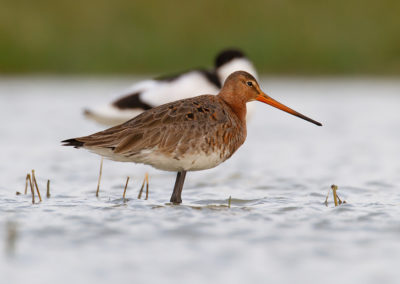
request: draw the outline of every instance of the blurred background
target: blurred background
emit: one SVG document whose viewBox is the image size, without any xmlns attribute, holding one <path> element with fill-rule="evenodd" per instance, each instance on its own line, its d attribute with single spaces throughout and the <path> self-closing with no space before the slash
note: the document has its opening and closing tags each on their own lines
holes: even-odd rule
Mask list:
<svg viewBox="0 0 400 284">
<path fill-rule="evenodd" d="M 290 0 L 248 1 L 220 0 L 184 1 L 6 0 L 0 0 L 0 283 L 60 284 L 83 283 L 284 283 L 398 284 L 400 277 L 400 158 L 400 79 L 400 0 L 340 0 L 332 1 Z M 249 122 L 246 142 L 228 161 L 213 169 L 188 174 L 183 192 L 184 203 L 178 207 L 167 204 L 176 174 L 155 170 L 148 166 L 104 160 L 99 198 L 95 196 L 101 158 L 86 151 L 60 147 L 61 140 L 93 133 L 106 128 L 83 118 L 84 108 L 107 103 L 121 96 L 121 90 L 144 78 L 178 72 L 195 67 L 213 67 L 216 53 L 228 47 L 241 48 L 259 71 L 262 89 L 276 99 L 322 123 L 322 128 L 254 101 L 255 111 Z M 31 194 L 24 194 L 25 177 L 34 168 L 43 200 L 32 205 Z M 338 193 L 347 203 L 334 208 L 331 192 L 327 206 L 324 202 L 331 184 L 339 185 Z M 149 200 L 136 199 L 146 171 L 150 176 Z M 122 195 L 127 176 L 131 176 L 125 201 Z M 51 198 L 44 197 L 48 179 Z"/>
<path fill-rule="evenodd" d="M 290 0 L 254 1 L 209 0 L 197 1 L 173 1 L 151 0 L 128 1 L 120 0 L 109 1 L 23 0 L 1 0 L 0 19 L 0 73 L 5 74 L 49 73 L 70 74 L 119 74 L 123 73 L 156 74 L 178 71 L 195 66 L 211 66 L 214 55 L 223 48 L 232 46 L 242 48 L 253 61 L 261 74 L 311 74 L 356 74 L 395 75 L 400 74 L 400 38 L 399 34 L 400 20 L 400 2 L 395 0 L 375 1 L 371 0 L 303 1 Z"/>
</svg>

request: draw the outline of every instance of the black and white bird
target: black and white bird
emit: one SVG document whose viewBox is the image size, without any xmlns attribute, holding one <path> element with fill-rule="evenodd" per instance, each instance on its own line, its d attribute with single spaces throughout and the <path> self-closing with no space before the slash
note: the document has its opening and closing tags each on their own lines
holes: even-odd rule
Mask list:
<svg viewBox="0 0 400 284">
<path fill-rule="evenodd" d="M 117 95 L 118 99 L 108 104 L 86 109 L 84 113 L 86 117 L 104 125 L 113 126 L 124 122 L 151 108 L 170 102 L 203 94 L 217 94 L 220 90 L 226 79 L 230 74 L 236 71 L 245 71 L 253 75 L 257 79 L 257 73 L 251 61 L 247 58 L 243 52 L 237 49 L 227 49 L 220 52 L 215 59 L 215 66 L 212 70 L 202 69 L 194 69 L 171 76 L 167 76 L 141 81 L 133 85 L 124 92 Z M 248 111 L 251 112 L 251 105 Z"/>
</svg>

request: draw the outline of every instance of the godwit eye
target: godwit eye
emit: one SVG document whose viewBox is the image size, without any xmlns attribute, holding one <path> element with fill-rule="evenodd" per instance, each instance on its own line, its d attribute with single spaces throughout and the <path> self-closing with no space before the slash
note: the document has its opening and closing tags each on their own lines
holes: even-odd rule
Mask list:
<svg viewBox="0 0 400 284">
<path fill-rule="evenodd" d="M 248 86 L 252 87 L 253 85 L 251 81 L 248 81 L 247 84 Z"/>
</svg>

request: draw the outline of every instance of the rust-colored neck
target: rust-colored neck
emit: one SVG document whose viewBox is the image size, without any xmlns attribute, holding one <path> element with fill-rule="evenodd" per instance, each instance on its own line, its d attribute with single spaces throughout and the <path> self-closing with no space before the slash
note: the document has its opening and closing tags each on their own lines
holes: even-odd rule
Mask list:
<svg viewBox="0 0 400 284">
<path fill-rule="evenodd" d="M 231 90 L 230 88 L 223 88 L 219 94 L 218 95 L 222 100 L 230 106 L 233 111 L 245 126 L 246 124 L 246 111 L 247 113 L 245 97 L 238 94 L 237 94 L 235 90 Z"/>
</svg>

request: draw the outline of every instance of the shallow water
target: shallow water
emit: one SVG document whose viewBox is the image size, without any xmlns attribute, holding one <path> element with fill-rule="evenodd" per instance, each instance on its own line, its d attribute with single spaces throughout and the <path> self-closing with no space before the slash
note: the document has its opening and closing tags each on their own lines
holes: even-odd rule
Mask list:
<svg viewBox="0 0 400 284">
<path fill-rule="evenodd" d="M 82 107 L 109 101 L 110 94 L 126 87 L 132 81 L 111 79 L 1 78 L 0 83 L 0 147 L 0 283 L 7 283 L 122 283 L 290 283 L 398 283 L 400 256 L 400 111 L 400 81 L 371 79 L 297 79 L 265 78 L 262 83 L 264 90 L 273 97 L 324 124 L 319 127 L 258 103 L 256 112 L 248 124 L 248 138 L 244 146 L 229 160 L 217 168 L 201 172 L 188 173 L 183 194 L 183 205 L 171 207 L 168 203 L 176 174 L 158 171 L 146 166 L 105 161 L 99 199 L 95 197 L 100 158 L 88 152 L 60 146 L 60 140 L 91 133 L 103 128 L 83 119 Z M 16 195 L 16 191 L 23 192 L 26 173 L 35 168 L 44 202 L 32 205 L 30 195 Z M 323 205 L 326 194 L 332 183 L 339 185 L 339 196 L 348 202 L 335 208 L 331 194 L 328 206 Z M 136 199 L 144 174 L 148 171 L 150 175 L 150 200 Z M 51 179 L 51 199 L 44 197 L 46 180 Z M 125 202 L 121 197 L 127 176 L 131 177 Z M 226 206 L 231 195 L 231 207 Z"/>
</svg>

